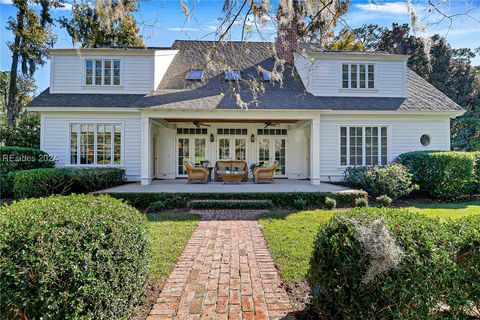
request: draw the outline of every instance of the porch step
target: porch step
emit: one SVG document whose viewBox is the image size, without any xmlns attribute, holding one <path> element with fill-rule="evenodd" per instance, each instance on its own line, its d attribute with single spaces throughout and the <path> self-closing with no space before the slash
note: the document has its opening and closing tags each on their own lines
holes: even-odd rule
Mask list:
<svg viewBox="0 0 480 320">
<path fill-rule="evenodd" d="M 188 202 L 189 209 L 270 209 L 274 206 L 270 200 L 250 200 L 232 199 L 227 200 L 192 200 Z"/>
</svg>

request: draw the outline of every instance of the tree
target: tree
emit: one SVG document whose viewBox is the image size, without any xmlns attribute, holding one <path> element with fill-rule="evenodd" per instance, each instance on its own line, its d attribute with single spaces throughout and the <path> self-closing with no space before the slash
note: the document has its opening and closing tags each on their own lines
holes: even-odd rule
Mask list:
<svg viewBox="0 0 480 320">
<path fill-rule="evenodd" d="M 335 37 L 333 41 L 328 45 L 328 49 L 335 50 L 344 50 L 363 51 L 364 49 L 363 42 L 357 38 L 354 32 L 344 28 L 341 31 L 339 35 Z"/>
<path fill-rule="evenodd" d="M 122 0 L 118 1 L 106 0 L 95 0 L 93 4 L 84 0 L 79 2 L 75 2 L 73 6 L 71 18 L 62 17 L 59 20 L 60 25 L 66 29 L 72 40 L 73 45 L 79 43 L 83 47 L 120 46 L 144 46 L 143 40 L 139 33 L 139 29 L 131 12 L 137 11 L 136 0 Z"/>
<path fill-rule="evenodd" d="M 21 115 L 23 108 L 32 100 L 32 95 L 35 91 L 37 87 L 34 82 L 33 78 L 27 76 L 21 75 L 17 75 L 16 90 L 15 105 L 18 109 L 18 114 Z M 0 108 L 3 114 L 7 114 L 6 110 L 8 101 L 9 88 L 10 80 L 9 72 L 4 71 L 0 71 Z"/>
<path fill-rule="evenodd" d="M 38 66 L 44 64 L 47 54 L 47 49 L 53 46 L 55 39 L 50 31 L 49 25 L 53 22 L 49 10 L 52 7 L 58 7 L 62 6 L 63 0 L 13 0 L 13 5 L 17 12 L 16 17 L 10 17 L 7 24 L 7 29 L 14 33 L 14 38 L 13 42 L 9 42 L 8 46 L 12 53 L 7 105 L 7 122 L 15 127 L 15 121 L 19 114 L 19 106 L 16 104 L 17 100 L 17 93 L 18 69 L 20 64 L 22 74 L 31 77 L 35 72 Z M 38 4 L 41 8 L 38 14 L 31 7 Z"/>
<path fill-rule="evenodd" d="M 19 118 L 15 127 L 11 125 L 7 124 L 0 124 L 0 143 L 7 146 L 15 146 L 36 148 L 40 148 L 40 117 L 38 113 L 34 112 L 24 112 Z M 1 118 L 0 122 L 4 122 L 5 120 Z"/>
</svg>

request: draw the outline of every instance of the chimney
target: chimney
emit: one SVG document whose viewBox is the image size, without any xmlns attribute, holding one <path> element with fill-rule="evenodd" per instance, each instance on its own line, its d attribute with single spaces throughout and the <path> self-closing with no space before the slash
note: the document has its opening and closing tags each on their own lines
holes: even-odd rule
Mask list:
<svg viewBox="0 0 480 320">
<path fill-rule="evenodd" d="M 278 58 L 283 60 L 289 64 L 293 64 L 294 60 L 293 54 L 297 48 L 297 38 L 298 16 L 298 0 L 280 0 L 279 7 L 277 14 L 277 39 L 275 45 L 276 52 Z"/>
</svg>

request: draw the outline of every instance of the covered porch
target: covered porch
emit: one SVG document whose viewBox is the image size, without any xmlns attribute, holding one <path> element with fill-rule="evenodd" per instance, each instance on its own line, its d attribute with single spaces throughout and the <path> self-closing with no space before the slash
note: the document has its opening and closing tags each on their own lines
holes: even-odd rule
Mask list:
<svg viewBox="0 0 480 320">
<path fill-rule="evenodd" d="M 250 181 L 239 184 L 224 184 L 220 182 L 212 182 L 207 185 L 201 184 L 187 184 L 185 179 L 176 179 L 174 180 L 154 180 L 148 185 L 143 185 L 139 183 L 132 183 L 108 189 L 103 190 L 99 193 L 278 193 L 301 192 L 355 192 L 356 190 L 341 186 L 323 182 L 312 186 L 309 180 L 276 179 L 275 184 L 255 184 Z"/>
<path fill-rule="evenodd" d="M 172 186 L 183 186 L 181 192 L 189 188 L 205 188 L 196 186 L 186 187 L 187 172 L 183 163 L 187 161 L 197 166 L 207 162 L 212 169 L 218 161 L 232 160 L 245 162 L 250 180 L 252 175 L 249 169 L 251 165 L 266 164 L 277 161 L 279 165 L 274 175 L 279 186 L 292 186 L 320 185 L 320 115 L 319 111 L 245 110 L 217 110 L 213 112 L 175 111 L 153 111 L 151 109 L 142 114 L 141 147 L 141 185 Z M 252 188 L 255 184 L 248 182 L 237 185 L 227 187 L 237 190 Z M 213 173 L 208 189 L 225 188 L 223 184 L 215 186 Z M 258 188 L 268 190 L 268 186 L 259 186 Z M 290 185 L 289 180 L 296 181 Z M 161 183 L 155 179 L 163 179 Z"/>
</svg>

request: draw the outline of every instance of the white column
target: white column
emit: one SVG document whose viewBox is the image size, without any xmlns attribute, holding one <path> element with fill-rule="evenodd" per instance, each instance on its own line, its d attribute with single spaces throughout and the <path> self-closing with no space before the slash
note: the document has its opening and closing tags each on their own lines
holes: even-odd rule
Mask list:
<svg viewBox="0 0 480 320">
<path fill-rule="evenodd" d="M 152 178 L 152 164 L 153 160 L 152 147 L 152 136 L 151 127 L 152 127 L 150 118 L 146 116 L 142 116 L 141 121 L 141 176 L 140 180 L 142 185 L 147 185 L 151 184 Z"/>
<path fill-rule="evenodd" d="M 311 144 L 310 149 L 310 162 L 311 184 L 316 185 L 320 185 L 320 114 L 311 120 L 310 141 Z"/>
</svg>

